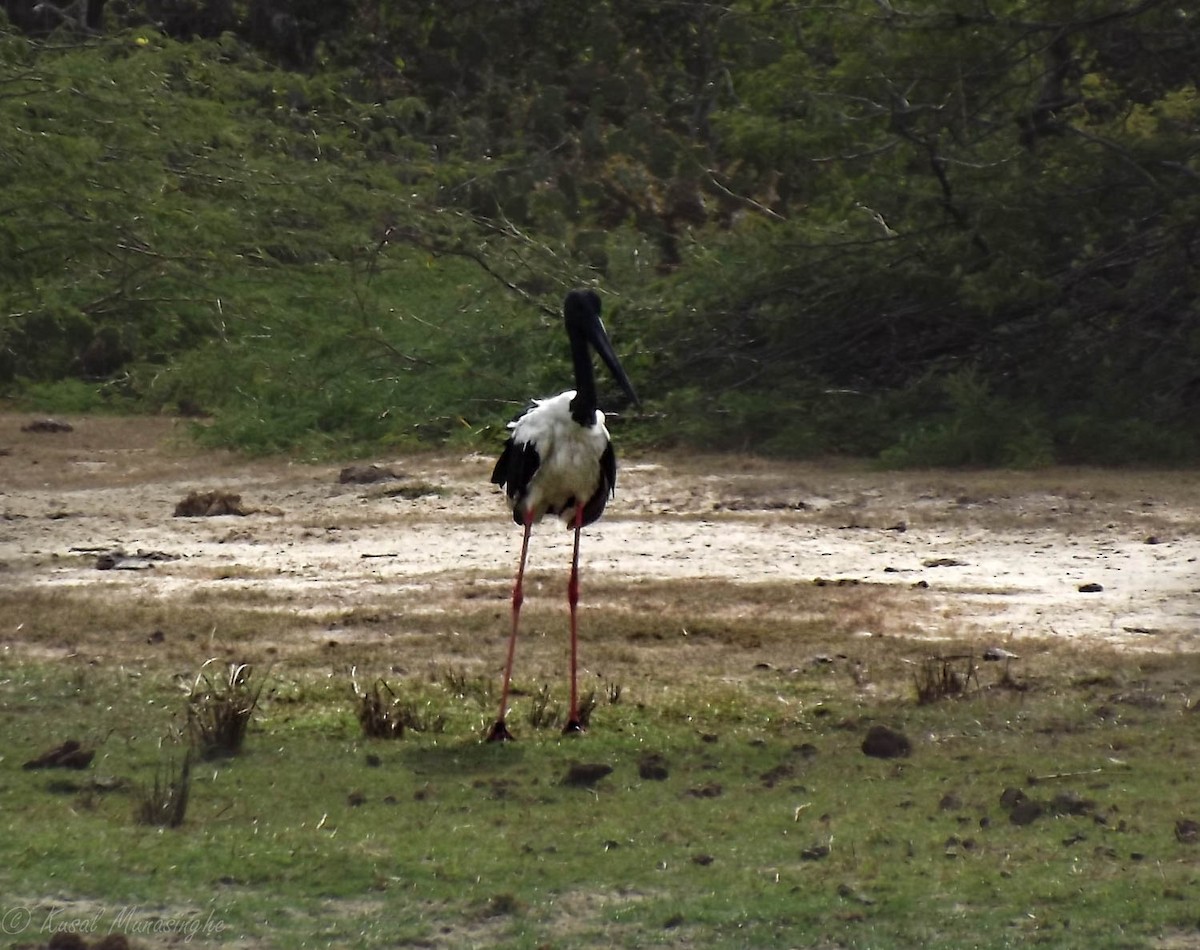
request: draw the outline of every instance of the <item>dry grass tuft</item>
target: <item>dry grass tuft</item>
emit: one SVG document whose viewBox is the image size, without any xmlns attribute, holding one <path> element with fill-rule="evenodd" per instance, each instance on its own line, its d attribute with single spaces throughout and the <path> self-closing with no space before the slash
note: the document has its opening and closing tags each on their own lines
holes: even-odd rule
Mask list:
<svg viewBox="0 0 1200 950">
<path fill-rule="evenodd" d="M 965 695 L 973 679 L 979 688 L 979 678 L 973 654 L 932 655 L 925 659 L 913 677 L 918 705 L 927 705 L 947 698 Z"/>
<path fill-rule="evenodd" d="M 484 676 L 470 676 L 463 668 L 447 668 L 441 675 L 442 685 L 453 695 L 462 699 L 472 700 L 482 707 L 489 707 L 493 702 L 493 691 L 491 682 Z"/>
<path fill-rule="evenodd" d="M 402 738 L 405 730 L 405 723 L 400 711 L 400 700 L 384 680 L 380 679 L 375 682 L 369 690 L 362 691 L 354 684 L 354 693 L 358 703 L 357 716 L 364 735 L 369 738 L 388 739 Z"/>
<path fill-rule="evenodd" d="M 263 681 L 253 682 L 253 668 L 248 663 L 230 663 L 225 677 L 215 680 L 204 671 L 214 660 L 210 659 L 203 665 L 194 682 L 187 703 L 187 723 L 188 735 L 197 754 L 203 759 L 235 756 L 242 748 L 250 720 L 257 706 L 263 686 Z"/>
<path fill-rule="evenodd" d="M 184 822 L 189 801 L 191 774 L 191 751 L 185 755 L 176 777 L 170 778 L 163 773 L 171 770 L 161 768 L 156 771 L 153 786 L 142 790 L 134 814 L 135 821 L 140 824 L 158 827 L 177 828 Z"/>
<path fill-rule="evenodd" d="M 562 713 L 559 704 L 553 701 L 549 685 L 543 684 L 532 699 L 528 716 L 528 722 L 535 729 L 546 729 L 556 727 L 562 720 Z M 586 725 L 582 718 L 581 712 L 581 723 Z"/>
<path fill-rule="evenodd" d="M 360 689 L 357 682 L 353 682 L 353 692 L 357 702 L 357 717 L 364 734 L 368 738 L 391 739 L 401 739 L 406 731 L 440 733 L 444 731 L 446 724 L 445 716 L 434 711 L 429 703 L 421 704 L 416 701 L 401 699 L 384 679 L 377 679 L 369 690 Z"/>
</svg>

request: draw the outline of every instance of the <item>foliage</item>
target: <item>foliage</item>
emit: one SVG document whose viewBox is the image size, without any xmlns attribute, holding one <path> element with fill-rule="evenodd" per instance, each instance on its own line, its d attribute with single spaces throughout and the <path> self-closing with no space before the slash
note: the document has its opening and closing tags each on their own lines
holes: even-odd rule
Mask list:
<svg viewBox="0 0 1200 950">
<path fill-rule="evenodd" d="M 549 329 L 564 288 L 597 282 L 619 318 L 616 335 L 653 410 L 631 437 L 797 455 L 847 451 L 907 464 L 1040 464 L 1045 461 L 1191 460 L 1200 455 L 1196 258 L 1200 248 L 1200 30 L 1185 10 L 1164 0 L 1064 0 L 1050 17 L 1022 2 L 725 3 L 656 8 L 625 4 L 461 3 L 211 4 L 149 1 L 110 4 L 100 22 L 49 24 L 40 8 L 10 4 L 16 29 L 0 33 L 0 388 L 43 401 L 64 378 L 84 382 L 101 404 L 185 408 L 213 413 L 205 438 L 254 450 L 373 451 L 382 443 L 490 437 L 525 396 L 562 387 L 562 344 Z"/>
</svg>

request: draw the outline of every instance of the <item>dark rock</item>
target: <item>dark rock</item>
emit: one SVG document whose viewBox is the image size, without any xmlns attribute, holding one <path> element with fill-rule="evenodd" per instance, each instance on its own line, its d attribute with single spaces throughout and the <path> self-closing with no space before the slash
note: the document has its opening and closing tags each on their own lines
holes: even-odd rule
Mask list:
<svg viewBox="0 0 1200 950">
<path fill-rule="evenodd" d="M 65 433 L 73 431 L 73 427 L 68 423 L 57 420 L 47 418 L 33 421 L 21 427 L 23 432 L 34 433 Z"/>
<path fill-rule="evenodd" d="M 573 763 L 568 769 L 566 774 L 562 780 L 562 784 L 577 787 L 592 787 L 613 771 L 613 767 L 605 763 Z"/>
<path fill-rule="evenodd" d="M 657 753 L 647 753 L 640 758 L 638 764 L 638 772 L 640 777 L 645 780 L 660 781 L 667 779 L 670 773 L 663 757 Z"/>
<path fill-rule="evenodd" d="M 64 930 L 55 932 L 46 944 L 47 950 L 87 950 L 87 943 L 81 935 L 73 932 Z"/>
<path fill-rule="evenodd" d="M 763 786 L 769 788 L 773 788 L 780 781 L 793 776 L 795 771 L 794 767 L 788 763 L 782 763 L 765 772 L 760 776 Z"/>
<path fill-rule="evenodd" d="M 1030 824 L 1045 813 L 1045 807 L 1042 803 L 1035 800 L 1026 798 L 1013 807 L 1010 813 L 1010 820 L 1014 825 L 1022 826 Z"/>
<path fill-rule="evenodd" d="M 241 495 L 223 491 L 214 491 L 202 492 L 192 491 L 175 506 L 174 517 L 206 517 L 230 515 L 244 516 L 252 512 L 241 505 Z"/>
<path fill-rule="evenodd" d="M 339 473 L 338 481 L 342 484 L 370 484 L 387 480 L 394 480 L 407 477 L 391 469 L 374 464 L 369 465 L 354 465 L 343 468 Z"/>
<path fill-rule="evenodd" d="M 1091 814 L 1095 809 L 1095 802 L 1091 800 L 1082 798 L 1074 792 L 1067 791 L 1057 793 L 1050 803 L 1050 810 L 1061 816 L 1079 816 Z"/>
<path fill-rule="evenodd" d="M 94 756 L 94 750 L 87 750 L 76 740 L 67 740 L 60 745 L 25 763 L 22 769 L 29 770 L 48 768 L 60 768 L 83 769 L 89 766 Z"/>
<path fill-rule="evenodd" d="M 885 726 L 875 725 L 870 728 L 862 743 L 861 748 L 864 754 L 872 757 L 883 758 L 892 758 L 907 757 L 911 752 L 911 742 L 905 735 Z"/>
<path fill-rule="evenodd" d="M 800 855 L 803 860 L 810 861 L 820 860 L 829 856 L 831 850 L 828 845 L 815 845 L 801 851 Z"/>
<path fill-rule="evenodd" d="M 1019 788 L 1013 787 L 1008 787 L 1002 793 L 1000 799 L 1001 806 L 1009 810 L 1027 799 L 1026 793 Z"/>
<path fill-rule="evenodd" d="M 1102 592 L 1104 589 L 1102 585 L 1098 583 L 1086 583 L 1078 586 L 1078 591 L 1082 593 L 1095 593 Z"/>
<path fill-rule="evenodd" d="M 1181 843 L 1189 844 L 1196 843 L 1200 838 L 1200 823 L 1192 819 L 1178 819 L 1175 823 L 1175 838 Z"/>
<path fill-rule="evenodd" d="M 509 916 L 519 913 L 524 907 L 523 903 L 514 895 L 507 893 L 501 893 L 491 897 L 482 913 L 484 917 L 496 917 Z"/>
</svg>

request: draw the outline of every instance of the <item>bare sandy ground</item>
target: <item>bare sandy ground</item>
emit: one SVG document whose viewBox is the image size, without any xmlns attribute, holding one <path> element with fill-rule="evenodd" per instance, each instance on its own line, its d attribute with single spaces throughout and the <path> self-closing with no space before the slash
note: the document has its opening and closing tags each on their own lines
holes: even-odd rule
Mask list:
<svg viewBox="0 0 1200 950">
<path fill-rule="evenodd" d="M 858 582 L 924 591 L 915 627 L 932 637 L 980 634 L 1001 641 L 1050 636 L 1154 650 L 1193 650 L 1200 644 L 1200 478 L 1193 472 L 1066 470 L 1031 472 L 884 473 L 849 464 L 794 464 L 743 458 L 668 456 L 625 458 L 606 518 L 584 533 L 583 568 L 592 576 L 701 583 L 714 577 L 741 582 Z M 71 432 L 23 431 L 37 416 L 0 414 L 0 587 L 168 597 L 212 582 L 292 597 L 297 611 L 370 603 L 407 586 L 428 589 L 476 577 L 480 583 L 507 584 L 521 538 L 489 480 L 491 457 L 444 454 L 376 459 L 401 477 L 369 484 L 339 483 L 341 465 L 240 459 L 225 453 L 197 451 L 185 438 L 186 423 L 165 419 L 70 418 Z M 244 516 L 173 517 L 175 506 L 190 491 L 234 492 L 252 513 Z M 565 570 L 570 558 L 570 532 L 555 522 L 536 529 L 530 570 Z M 172 555 L 145 569 L 97 569 L 97 553 L 109 550 Z M 19 639 L 19 630 L 0 617 L 0 639 Z"/>
</svg>

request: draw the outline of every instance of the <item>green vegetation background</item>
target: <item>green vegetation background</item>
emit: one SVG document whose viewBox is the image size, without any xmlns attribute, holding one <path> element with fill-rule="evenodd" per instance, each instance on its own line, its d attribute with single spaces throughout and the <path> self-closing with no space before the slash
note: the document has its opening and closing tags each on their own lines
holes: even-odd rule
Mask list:
<svg viewBox="0 0 1200 950">
<path fill-rule="evenodd" d="M 890 465 L 1194 462 L 1200 454 L 1200 95 L 1200 18 L 1180 3 L 1120 0 L 791 3 L 657 4 L 522 2 L 114 2 L 58 7 L 12 1 L 0 26 L 0 396 L 47 411 L 144 410 L 205 414 L 202 438 L 256 452 L 371 453 L 411 443 L 492 442 L 529 395 L 554 393 L 569 383 L 556 310 L 566 288 L 588 282 L 603 291 L 610 330 L 648 408 L 634 417 L 608 392 L 625 443 L 666 443 L 802 457 L 831 453 L 877 456 Z"/>
</svg>

